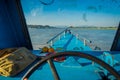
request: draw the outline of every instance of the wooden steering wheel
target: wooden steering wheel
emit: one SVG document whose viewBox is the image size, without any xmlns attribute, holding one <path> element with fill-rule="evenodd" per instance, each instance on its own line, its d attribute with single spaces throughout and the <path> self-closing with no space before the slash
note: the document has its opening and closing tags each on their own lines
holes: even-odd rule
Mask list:
<svg viewBox="0 0 120 80">
<path fill-rule="evenodd" d="M 112 67 L 108 65 L 108 64 L 97 58 L 89 54 L 84 53 L 84 52 L 71 51 L 67 51 L 65 52 L 60 52 L 55 54 L 51 54 L 51 55 L 45 57 L 30 68 L 27 73 L 23 76 L 22 80 L 28 80 L 28 79 L 34 71 L 38 69 L 38 67 L 39 67 L 46 62 L 50 63 L 50 64 L 52 71 L 52 72 L 54 75 L 55 80 L 60 80 L 60 79 L 59 75 L 58 75 L 55 67 L 52 61 L 53 58 L 64 56 L 75 56 L 85 58 L 94 62 L 95 62 L 103 67 L 107 70 L 113 75 L 115 76 L 117 80 L 120 80 L 120 76 L 118 72 Z"/>
</svg>

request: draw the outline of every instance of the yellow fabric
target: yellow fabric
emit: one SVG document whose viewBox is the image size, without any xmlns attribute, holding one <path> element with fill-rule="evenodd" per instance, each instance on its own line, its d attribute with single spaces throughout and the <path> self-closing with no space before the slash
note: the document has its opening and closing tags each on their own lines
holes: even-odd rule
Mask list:
<svg viewBox="0 0 120 80">
<path fill-rule="evenodd" d="M 37 58 L 37 57 L 30 52 L 30 51 L 25 48 L 21 48 L 17 49 L 7 49 L 9 50 L 5 49 L 7 50 L 2 50 L 0 57 L 0 75 L 5 76 L 13 76 L 17 74 L 21 71 L 23 70 Z"/>
</svg>

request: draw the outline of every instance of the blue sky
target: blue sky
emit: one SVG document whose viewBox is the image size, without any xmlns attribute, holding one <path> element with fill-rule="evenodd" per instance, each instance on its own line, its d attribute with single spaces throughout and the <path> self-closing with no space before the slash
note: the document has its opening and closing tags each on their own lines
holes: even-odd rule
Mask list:
<svg viewBox="0 0 120 80">
<path fill-rule="evenodd" d="M 81 26 L 85 25 L 90 26 L 104 26 L 102 27 L 109 26 L 118 26 L 118 25 L 120 21 L 120 0 L 54 0 L 53 4 L 49 5 L 45 5 L 41 4 L 41 3 L 40 0 L 25 0 L 21 0 L 22 5 L 26 20 L 27 24 L 47 25 L 56 26 Z M 41 1 L 48 2 L 52 0 L 50 0 L 41 0 Z"/>
</svg>

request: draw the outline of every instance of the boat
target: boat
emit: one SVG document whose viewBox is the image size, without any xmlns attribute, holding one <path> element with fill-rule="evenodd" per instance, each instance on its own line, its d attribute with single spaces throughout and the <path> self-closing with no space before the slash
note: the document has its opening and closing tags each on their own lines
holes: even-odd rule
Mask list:
<svg viewBox="0 0 120 80">
<path fill-rule="evenodd" d="M 50 45 L 46 47 L 53 48 L 55 51 L 55 53 L 50 53 L 49 55 L 49 52 L 42 53 L 42 49 L 38 50 L 34 50 L 32 46 L 31 40 L 29 35 L 28 30 L 23 12 L 20 0 L 0 0 L 0 10 L 0 50 L 8 48 L 19 48 L 23 47 L 28 49 L 27 50 L 37 57 L 37 59 L 24 69 L 24 70 L 13 76 L 6 77 L 4 76 L 0 76 L 0 80 L 110 80 L 120 80 L 120 31 L 120 24 L 118 25 L 118 29 L 115 36 L 112 46 L 110 51 L 94 51 L 89 45 L 92 41 L 89 40 L 85 38 L 80 39 L 80 36 L 77 34 L 73 34 L 69 27 L 68 28 L 59 33 L 51 39 L 45 43 Z M 20 59 L 22 58 L 24 57 L 20 57 Z M 24 49 L 20 50 L 23 51 L 23 50 Z"/>
</svg>

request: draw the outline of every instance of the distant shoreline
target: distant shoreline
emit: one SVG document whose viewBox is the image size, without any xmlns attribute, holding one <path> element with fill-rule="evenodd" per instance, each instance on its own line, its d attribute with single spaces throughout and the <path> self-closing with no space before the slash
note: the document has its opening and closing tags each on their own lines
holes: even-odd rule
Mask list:
<svg viewBox="0 0 120 80">
<path fill-rule="evenodd" d="M 80 29 L 89 30 L 87 29 L 92 30 L 117 30 L 117 27 L 74 27 L 74 29 Z M 71 28 L 71 27 L 70 26 L 70 28 Z"/>
<path fill-rule="evenodd" d="M 73 29 L 71 28 L 76 29 L 89 30 L 87 29 L 92 30 L 117 30 L 117 27 L 91 27 L 93 26 L 85 27 L 87 26 L 81 27 L 72 27 L 70 26 L 69 28 Z M 61 27 L 57 27 L 46 25 L 27 25 L 29 29 L 30 28 L 43 29 L 50 29 L 59 28 Z"/>
<path fill-rule="evenodd" d="M 47 29 L 52 28 L 57 28 L 52 26 L 46 25 L 27 25 L 28 28 L 37 28 L 44 29 L 49 28 Z"/>
</svg>

